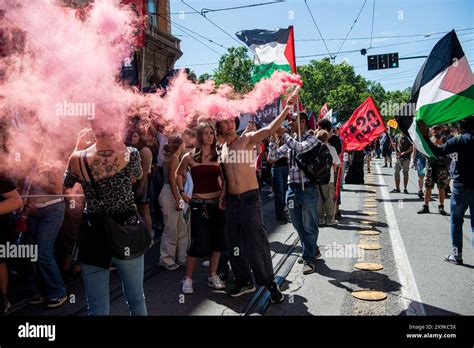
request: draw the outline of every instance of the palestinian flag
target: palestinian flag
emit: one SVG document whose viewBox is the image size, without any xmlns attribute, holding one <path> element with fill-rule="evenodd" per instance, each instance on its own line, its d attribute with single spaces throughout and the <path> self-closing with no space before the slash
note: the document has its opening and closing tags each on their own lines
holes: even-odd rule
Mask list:
<svg viewBox="0 0 474 348">
<path fill-rule="evenodd" d="M 260 29 L 246 30 L 237 32 L 236 36 L 248 46 L 255 53 L 255 70 L 252 78 L 253 82 L 257 82 L 262 79 L 271 77 L 274 71 L 281 70 L 296 73 L 296 68 L 295 51 L 293 26 L 290 26 L 286 29 L 281 29 L 274 31 Z"/>
<path fill-rule="evenodd" d="M 410 101 L 400 112 L 396 119 L 401 130 L 409 135 L 416 148 L 430 158 L 434 156 L 417 128 L 417 122 L 422 121 L 428 126 L 444 124 L 460 120 L 474 114 L 474 76 L 454 30 L 452 30 L 435 45 L 419 72 L 412 88 L 412 96 Z"/>
</svg>

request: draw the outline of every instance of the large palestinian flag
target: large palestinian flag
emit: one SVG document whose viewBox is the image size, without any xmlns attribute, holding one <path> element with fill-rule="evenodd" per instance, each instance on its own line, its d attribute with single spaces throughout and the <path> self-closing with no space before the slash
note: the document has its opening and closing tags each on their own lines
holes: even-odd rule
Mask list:
<svg viewBox="0 0 474 348">
<path fill-rule="evenodd" d="M 474 114 L 474 77 L 454 29 L 436 44 L 419 71 L 413 86 L 411 100 L 399 114 L 396 118 L 401 130 L 408 134 L 418 150 L 430 157 L 435 157 L 425 142 L 417 127 L 417 122 L 422 121 L 428 126 L 444 124 L 460 120 Z"/>
<path fill-rule="evenodd" d="M 255 70 L 252 79 L 254 83 L 263 78 L 267 78 L 271 76 L 275 70 L 281 70 L 296 73 L 295 49 L 294 42 L 294 36 L 293 25 L 285 29 L 281 29 L 274 31 L 260 29 L 246 30 L 237 32 L 236 36 L 248 46 L 255 53 Z"/>
</svg>

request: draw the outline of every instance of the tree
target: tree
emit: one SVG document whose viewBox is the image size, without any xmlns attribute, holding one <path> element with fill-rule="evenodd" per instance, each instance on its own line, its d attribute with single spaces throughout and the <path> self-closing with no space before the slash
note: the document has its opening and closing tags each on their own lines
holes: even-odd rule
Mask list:
<svg viewBox="0 0 474 348">
<path fill-rule="evenodd" d="M 213 80 L 213 76 L 212 75 L 208 73 L 203 73 L 205 74 L 200 75 L 198 81 L 199 83 L 203 83 L 208 80 Z"/>
<path fill-rule="evenodd" d="M 253 84 L 251 78 L 254 65 L 253 61 L 248 57 L 246 48 L 242 46 L 240 47 L 230 47 L 227 53 L 223 55 L 220 59 L 218 68 L 215 70 L 213 75 L 216 85 L 225 84 L 229 84 L 233 86 L 236 91 L 244 93 L 249 91 L 253 88 Z"/>
</svg>

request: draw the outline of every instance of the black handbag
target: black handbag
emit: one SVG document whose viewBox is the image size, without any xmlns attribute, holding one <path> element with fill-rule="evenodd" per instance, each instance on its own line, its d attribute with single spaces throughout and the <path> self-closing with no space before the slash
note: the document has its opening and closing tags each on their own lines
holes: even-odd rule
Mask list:
<svg viewBox="0 0 474 348">
<path fill-rule="evenodd" d="M 151 245 L 151 237 L 147 230 L 145 224 L 135 209 L 136 217 L 137 215 L 136 223 L 129 225 L 123 225 L 115 221 L 111 215 L 107 211 L 100 194 L 87 161 L 86 154 L 84 150 L 81 155 L 83 161 L 90 180 L 91 185 L 101 206 L 102 220 L 111 248 L 113 256 L 121 260 L 132 260 L 144 254 Z"/>
</svg>

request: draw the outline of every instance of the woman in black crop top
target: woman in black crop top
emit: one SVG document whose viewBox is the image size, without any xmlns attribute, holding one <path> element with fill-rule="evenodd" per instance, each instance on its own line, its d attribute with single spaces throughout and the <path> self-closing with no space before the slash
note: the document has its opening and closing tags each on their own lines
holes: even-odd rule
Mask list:
<svg viewBox="0 0 474 348">
<path fill-rule="evenodd" d="M 131 260 L 119 260 L 113 256 L 106 232 L 102 222 L 100 203 L 93 189 L 82 158 L 84 154 L 107 212 L 118 222 L 122 224 L 132 224 L 137 222 L 137 215 L 132 188 L 132 183 L 141 178 L 143 174 L 140 155 L 137 149 L 130 147 L 126 147 L 114 129 L 106 129 L 104 125 L 93 123 L 93 131 L 90 129 L 80 132 L 75 150 L 71 156 L 64 181 L 64 187 L 72 187 L 76 182 L 82 185 L 86 200 L 84 213 L 89 223 L 94 227 L 93 231 L 86 229 L 80 232 L 78 243 L 79 247 L 79 258 L 87 299 L 89 315 L 109 315 L 109 275 L 111 262 L 117 267 L 121 278 L 128 307 L 131 315 L 147 315 L 143 288 L 144 266 L 144 255 Z"/>
<path fill-rule="evenodd" d="M 182 199 L 191 205 L 191 243 L 186 264 L 186 275 L 183 281 L 183 294 L 189 294 L 194 293 L 192 276 L 199 258 L 210 257 L 210 262 L 208 280 L 208 285 L 216 289 L 225 289 L 225 284 L 217 275 L 217 269 L 221 250 L 225 251 L 224 209 L 225 185 L 220 165 L 217 160 L 215 131 L 210 123 L 200 123 L 197 129 L 197 135 L 196 146 L 193 151 L 184 156 L 176 172 L 177 181 Z M 182 175 L 190 168 L 194 186 L 192 198 L 187 196 L 183 189 Z"/>
</svg>

